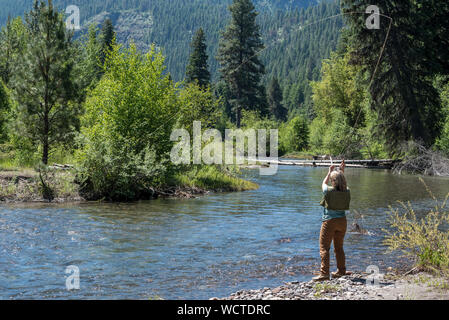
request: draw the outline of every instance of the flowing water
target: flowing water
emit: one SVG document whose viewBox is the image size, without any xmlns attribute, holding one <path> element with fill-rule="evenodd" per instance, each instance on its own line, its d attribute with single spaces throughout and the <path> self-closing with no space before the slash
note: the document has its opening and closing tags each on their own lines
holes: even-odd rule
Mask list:
<svg viewBox="0 0 449 320">
<path fill-rule="evenodd" d="M 151 299 L 155 298 L 174 299 L 207 299 L 214 296 L 223 297 L 240 289 L 257 288 L 280 285 L 285 281 L 309 281 L 319 264 L 318 240 L 322 207 L 318 206 L 321 198 L 321 183 L 327 169 L 281 166 L 276 176 L 259 176 L 257 169 L 245 172 L 245 177 L 259 183 L 261 189 L 249 192 L 212 194 L 194 199 L 163 199 L 127 204 L 93 203 L 0 205 L 0 299 Z M 418 212 L 424 212 L 433 202 L 417 176 L 398 176 L 382 170 L 348 169 L 346 175 L 352 194 L 351 207 L 364 216 L 360 221 L 370 234 L 348 233 L 345 241 L 348 269 L 363 271 L 370 265 L 378 265 L 382 273 L 386 267 L 402 265 L 403 261 L 387 253 L 382 241 L 389 204 L 398 207 L 397 200 L 410 201 Z M 442 178 L 425 178 L 426 183 L 438 198 L 443 198 L 449 191 L 449 180 Z M 66 290 L 66 266 L 78 266 L 80 274 L 80 290 Z M 355 220 L 353 211 L 348 216 L 349 225 Z M 333 252 L 331 268 L 335 268 Z"/>
</svg>

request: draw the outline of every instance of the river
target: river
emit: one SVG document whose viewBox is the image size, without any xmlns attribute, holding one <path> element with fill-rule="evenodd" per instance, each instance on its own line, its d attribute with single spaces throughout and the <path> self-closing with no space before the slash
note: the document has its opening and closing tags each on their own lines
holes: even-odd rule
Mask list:
<svg viewBox="0 0 449 320">
<path fill-rule="evenodd" d="M 237 290 L 281 285 L 285 281 L 309 281 L 319 264 L 318 239 L 322 208 L 318 205 L 321 198 L 320 186 L 327 170 L 322 168 L 282 166 L 275 176 L 259 176 L 257 170 L 245 170 L 245 177 L 260 184 L 260 189 L 248 192 L 211 194 L 194 199 L 161 199 L 128 204 L 92 203 L 0 205 L 0 299 L 204 299 L 227 296 Z M 377 265 L 381 271 L 387 267 L 403 264 L 402 260 L 388 253 L 382 243 L 383 229 L 387 227 L 386 221 L 388 205 L 398 206 L 397 200 L 410 201 L 419 214 L 432 205 L 432 201 L 417 176 L 406 175 L 398 176 L 382 170 L 347 169 L 346 175 L 352 196 L 351 208 L 363 214 L 362 226 L 370 232 L 365 235 L 348 232 L 345 242 L 348 269 L 363 271 L 370 265 Z M 449 191 L 449 179 L 426 177 L 425 181 L 438 198 L 443 198 Z M 66 266 L 78 266 L 80 275 L 80 290 L 66 290 Z M 348 217 L 350 223 L 355 220 L 352 212 Z M 336 269 L 333 252 L 331 268 Z"/>
</svg>

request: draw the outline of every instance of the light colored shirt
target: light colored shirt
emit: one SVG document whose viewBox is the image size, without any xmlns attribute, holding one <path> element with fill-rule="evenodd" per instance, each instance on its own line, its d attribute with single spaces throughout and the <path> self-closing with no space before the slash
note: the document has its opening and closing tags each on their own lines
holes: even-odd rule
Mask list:
<svg viewBox="0 0 449 320">
<path fill-rule="evenodd" d="M 343 211 L 331 210 L 324 207 L 323 209 L 322 220 L 323 221 L 325 221 L 337 218 L 345 217 L 346 215 L 346 211 Z M 323 185 L 323 193 L 324 195 L 328 192 L 330 191 L 327 185 Z"/>
</svg>

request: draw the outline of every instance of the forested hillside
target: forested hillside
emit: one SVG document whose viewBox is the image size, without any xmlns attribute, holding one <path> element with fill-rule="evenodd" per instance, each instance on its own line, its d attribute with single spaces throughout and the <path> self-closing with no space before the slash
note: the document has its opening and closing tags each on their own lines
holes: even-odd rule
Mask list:
<svg viewBox="0 0 449 320">
<path fill-rule="evenodd" d="M 306 113 L 311 112 L 311 96 L 312 92 L 309 82 L 312 80 L 316 81 L 320 77 L 321 61 L 330 57 L 330 53 L 336 49 L 343 23 L 342 17 L 338 16 L 334 18 L 325 19 L 340 14 L 338 2 L 331 1 L 303 10 L 298 10 L 282 13 L 272 16 L 263 16 L 261 26 L 266 48 L 261 55 L 267 71 L 266 79 L 277 77 L 283 89 L 284 104 L 290 111 L 302 109 Z"/>
<path fill-rule="evenodd" d="M 190 49 L 189 45 L 194 34 L 200 27 L 204 28 L 211 75 L 214 81 L 218 80 L 218 71 L 219 65 L 216 58 L 220 33 L 229 21 L 230 17 L 228 10 L 231 0 L 208 1 L 204 0 L 178 0 L 174 1 L 158 0 L 151 1 L 135 0 L 120 1 L 54 0 L 55 5 L 61 9 L 73 4 L 79 6 L 80 10 L 82 28 L 81 33 L 86 33 L 89 25 L 93 23 L 101 24 L 107 18 L 111 19 L 119 42 L 128 44 L 132 39 L 141 50 L 147 50 L 153 42 L 164 51 L 168 71 L 174 80 L 179 81 L 184 78 Z M 302 110 L 305 114 L 311 111 L 311 89 L 308 81 L 318 79 L 322 58 L 328 58 L 336 46 L 342 24 L 341 17 L 320 22 L 321 19 L 340 13 L 338 1 L 296 0 L 260 0 L 254 2 L 259 13 L 257 20 L 261 28 L 261 33 L 265 47 L 260 56 L 267 72 L 263 80 L 266 85 L 273 76 L 278 77 L 284 96 L 284 103 L 288 110 Z M 10 1 L 0 0 L 0 24 L 6 24 L 8 13 L 15 17 L 30 9 L 33 1 L 29 0 Z"/>
<path fill-rule="evenodd" d="M 158 0 L 154 1 L 144 0 L 106 0 L 102 1 L 96 0 L 55 0 L 54 2 L 60 9 L 72 5 L 78 5 L 81 9 L 81 19 L 87 19 L 104 11 L 110 12 L 124 10 L 135 9 L 139 11 L 151 11 L 166 6 L 170 8 L 186 9 L 191 8 L 205 8 L 222 7 L 226 8 L 231 2 L 231 0 L 216 0 L 212 1 L 206 0 L 188 0 L 164 1 Z M 282 9 L 305 8 L 311 5 L 317 4 L 321 0 L 256 0 L 255 3 L 258 8 L 264 10 Z M 30 10 L 34 0 L 0 0 L 0 6 L 2 9 L 0 12 L 0 24 L 2 25 L 7 21 L 8 15 L 14 16 L 21 15 L 25 12 Z"/>
</svg>

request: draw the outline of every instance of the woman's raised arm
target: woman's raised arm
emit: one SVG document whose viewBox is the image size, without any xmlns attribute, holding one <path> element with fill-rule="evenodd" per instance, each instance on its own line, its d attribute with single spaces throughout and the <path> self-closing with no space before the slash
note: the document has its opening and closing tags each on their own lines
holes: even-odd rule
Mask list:
<svg viewBox="0 0 449 320">
<path fill-rule="evenodd" d="M 322 190 L 324 191 L 327 187 L 328 182 L 330 177 L 330 173 L 331 174 L 335 167 L 336 166 L 332 165 L 329 168 L 329 170 L 327 174 L 322 183 Z"/>
</svg>

